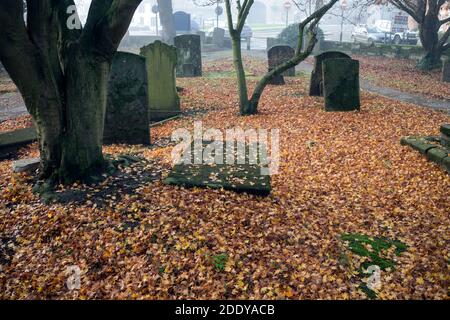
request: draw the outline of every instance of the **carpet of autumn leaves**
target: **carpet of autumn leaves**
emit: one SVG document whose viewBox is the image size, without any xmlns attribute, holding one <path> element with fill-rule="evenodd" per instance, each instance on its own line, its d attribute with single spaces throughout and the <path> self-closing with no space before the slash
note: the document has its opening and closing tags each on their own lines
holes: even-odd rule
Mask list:
<svg viewBox="0 0 450 320">
<path fill-rule="evenodd" d="M 266 299 L 366 299 L 351 271 L 339 261 L 342 252 L 341 233 L 357 233 L 400 240 L 408 246 L 407 251 L 396 257 L 397 269 L 382 274 L 382 286 L 377 296 L 382 299 L 448 299 L 450 245 L 450 222 L 449 176 L 442 170 L 399 142 L 402 136 L 416 134 L 427 135 L 438 134 L 439 125 L 450 120 L 446 114 L 363 93 L 361 112 L 325 113 L 322 98 L 307 97 L 307 77 L 288 79 L 286 86 L 270 86 L 264 94 L 258 115 L 239 118 L 234 78 L 211 78 L 181 79 L 178 84 L 183 87 L 182 106 L 190 115 L 151 129 L 154 148 L 122 146 L 105 146 L 105 152 L 112 154 L 129 153 L 138 154 L 153 162 L 161 174 L 161 179 L 142 185 L 129 194 L 110 195 L 101 205 L 89 200 L 81 204 L 45 204 L 32 194 L 28 176 L 11 174 L 11 161 L 0 161 L 0 237 L 13 243 L 14 256 L 0 271 L 0 298 L 155 299 L 261 298 Z M 264 198 L 220 190 L 186 189 L 164 185 L 161 181 L 170 171 L 172 146 L 161 142 L 168 141 L 175 128 L 192 128 L 196 120 L 202 120 L 204 128 L 280 129 L 280 173 L 272 177 L 272 194 Z M 75 265 L 79 266 L 82 272 L 81 290 L 69 291 L 66 286 L 66 268 Z M 227 72 L 229 60 L 211 62 L 205 67 L 208 72 Z M 36 144 L 20 150 L 19 157 L 38 156 Z"/>
<path fill-rule="evenodd" d="M 420 72 L 416 69 L 416 61 L 407 59 L 402 59 L 383 57 L 354 56 L 354 59 L 360 60 L 361 74 L 364 79 L 376 85 L 383 87 L 390 87 L 405 92 L 416 94 L 435 99 L 450 100 L 450 83 L 446 83 L 441 81 L 442 74 L 441 70 L 426 71 Z"/>
</svg>

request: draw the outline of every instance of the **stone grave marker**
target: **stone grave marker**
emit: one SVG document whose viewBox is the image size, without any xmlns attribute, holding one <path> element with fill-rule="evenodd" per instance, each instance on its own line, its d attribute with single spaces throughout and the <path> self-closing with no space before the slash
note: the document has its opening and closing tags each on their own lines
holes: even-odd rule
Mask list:
<svg viewBox="0 0 450 320">
<path fill-rule="evenodd" d="M 239 142 L 234 144 L 234 149 L 232 151 L 236 160 L 235 163 L 230 164 L 226 163 L 228 149 L 225 142 L 214 149 L 210 154 L 214 159 L 222 159 L 221 164 L 214 161 L 208 162 L 204 160 L 204 152 L 217 142 L 205 141 L 198 141 L 200 151 L 198 156 L 195 150 L 196 141 L 194 141 L 185 150 L 182 157 L 188 159 L 187 163 L 183 162 L 175 165 L 172 170 L 164 181 L 165 184 L 174 185 L 178 185 L 186 187 L 198 187 L 230 190 L 237 192 L 244 192 L 264 196 L 269 195 L 271 190 L 270 181 L 270 175 L 262 175 L 263 161 L 259 156 L 255 161 L 250 161 L 250 150 L 260 147 L 257 145 L 244 145 Z M 237 150 L 242 147 L 246 154 L 242 154 Z M 264 148 L 261 154 L 266 154 L 265 146 L 260 146 Z M 186 154 L 190 149 L 190 154 Z"/>
<path fill-rule="evenodd" d="M 441 136 L 440 138 L 441 140 L 441 144 L 445 147 L 450 148 L 450 124 L 445 124 L 440 127 Z"/>
<path fill-rule="evenodd" d="M 217 28 L 216 26 L 213 31 L 213 37 L 212 42 L 213 40 L 213 44 L 221 48 L 222 47 L 224 46 L 225 34 L 225 30 L 221 28 Z"/>
<path fill-rule="evenodd" d="M 173 14 L 174 23 L 175 29 L 178 32 L 190 32 L 191 30 L 191 15 L 183 11 L 178 11 Z"/>
<path fill-rule="evenodd" d="M 200 35 L 187 34 L 185 35 L 179 35 L 174 38 L 174 43 L 177 50 L 177 60 L 176 75 L 179 77 L 198 77 L 202 76 L 202 63 L 201 50 Z"/>
<path fill-rule="evenodd" d="M 325 111 L 351 111 L 360 109 L 360 96 L 359 73 L 359 60 L 340 58 L 335 59 L 327 59 L 322 62 L 323 82 L 323 92 L 325 100 Z"/>
<path fill-rule="evenodd" d="M 277 66 L 289 60 L 293 57 L 295 53 L 294 49 L 287 45 L 277 45 L 272 47 L 268 51 L 268 65 L 269 71 L 273 70 Z M 295 68 L 291 68 L 286 71 L 280 75 L 275 76 L 271 79 L 269 83 L 273 85 L 285 85 L 284 76 L 295 76 Z"/>
<path fill-rule="evenodd" d="M 336 51 L 328 51 L 315 56 L 314 68 L 311 74 L 310 85 L 310 96 L 323 96 L 323 91 L 322 87 L 323 83 L 322 72 L 322 62 L 327 59 L 338 58 L 351 59 L 351 57 L 346 54 L 342 52 Z"/>
<path fill-rule="evenodd" d="M 160 41 L 155 42 L 142 48 L 140 54 L 145 57 L 148 83 L 148 103 L 151 121 L 160 121 L 180 114 L 180 100 L 178 95 L 176 86 L 175 69 L 177 61 L 177 53 L 176 48 Z"/>
<path fill-rule="evenodd" d="M 104 144 L 141 144 L 150 145 L 149 110 L 147 100 L 147 75 L 145 67 L 145 59 L 135 54 L 124 52 L 117 52 L 114 57 L 112 65 L 108 87 L 108 94 L 106 114 L 105 118 L 104 139 Z"/>
<path fill-rule="evenodd" d="M 443 62 L 442 73 L 442 81 L 445 82 L 450 82 L 450 60 L 447 60 Z"/>
<path fill-rule="evenodd" d="M 279 45 L 271 47 L 268 51 L 268 59 L 269 71 L 293 58 L 295 54 L 295 50 L 291 47 L 287 45 Z M 295 68 L 291 68 L 289 69 L 283 73 L 283 76 L 295 76 Z"/>
</svg>

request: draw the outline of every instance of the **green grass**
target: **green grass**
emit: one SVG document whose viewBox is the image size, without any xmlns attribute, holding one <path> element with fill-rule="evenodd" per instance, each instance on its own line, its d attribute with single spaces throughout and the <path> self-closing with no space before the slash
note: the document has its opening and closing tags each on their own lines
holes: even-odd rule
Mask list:
<svg viewBox="0 0 450 320">
<path fill-rule="evenodd" d="M 213 258 L 213 264 L 215 268 L 219 271 L 224 271 L 225 269 L 226 264 L 228 260 L 228 255 L 225 253 L 220 253 L 222 254 L 215 255 Z"/>
<path fill-rule="evenodd" d="M 394 255 L 398 256 L 403 252 L 407 250 L 407 245 L 398 240 L 393 240 L 383 237 L 375 237 L 373 238 L 363 234 L 354 233 L 352 234 L 345 234 L 341 235 L 341 240 L 347 244 L 347 248 L 353 253 L 359 256 L 368 258 L 367 261 L 363 262 L 357 271 L 358 275 L 361 279 L 367 276 L 366 271 L 369 266 L 375 265 L 384 271 L 394 270 L 396 266 L 396 262 L 395 261 L 381 256 L 382 252 L 395 247 Z M 376 292 L 370 289 L 365 283 L 360 283 L 360 289 L 371 299 L 376 299 L 377 297 Z M 342 264 L 348 264 L 348 257 L 345 256 L 340 258 Z"/>
</svg>

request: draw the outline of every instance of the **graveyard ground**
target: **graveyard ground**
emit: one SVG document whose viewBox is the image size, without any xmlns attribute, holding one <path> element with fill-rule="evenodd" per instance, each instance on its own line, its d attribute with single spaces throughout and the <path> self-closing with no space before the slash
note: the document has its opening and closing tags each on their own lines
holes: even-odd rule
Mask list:
<svg viewBox="0 0 450 320">
<path fill-rule="evenodd" d="M 153 147 L 117 145 L 104 148 L 113 158 L 125 153 L 136 155 L 133 159 L 120 158 L 120 171 L 96 186 L 75 185 L 66 190 L 61 187 L 59 201 L 46 203 L 32 193 L 33 176 L 11 173 L 11 160 L 0 161 L 0 298 L 163 299 L 187 298 L 318 299 L 355 299 L 373 297 L 384 299 L 448 299 L 449 263 L 450 180 L 447 173 L 411 149 L 400 145 L 400 137 L 408 135 L 438 135 L 440 124 L 449 122 L 448 113 L 399 102 L 363 91 L 361 112 L 339 113 L 324 113 L 322 98 L 308 97 L 308 78 L 304 73 L 287 81 L 287 86 L 270 86 L 264 94 L 258 115 L 239 118 L 231 58 L 205 62 L 204 78 L 178 79 L 178 85 L 184 88 L 181 97 L 184 116 L 151 129 Z M 203 127 L 223 129 L 236 127 L 249 128 L 280 129 L 280 173 L 272 177 L 272 192 L 267 198 L 221 190 L 187 189 L 162 184 L 171 169 L 172 131 L 177 128 L 192 128 L 195 120 L 203 120 Z M 412 92 L 418 92 L 437 98 L 448 98 L 449 86 L 438 83 L 437 75 L 410 74 L 394 71 L 405 66 L 401 63 L 376 67 L 363 61 L 362 76 Z M 362 284 L 361 267 L 375 261 L 385 266 L 381 274 L 382 285 L 378 292 L 369 292 Z M 66 268 L 74 265 L 79 266 L 82 272 L 80 291 L 68 291 Z M 246 59 L 248 75 L 259 76 L 265 69 L 265 61 L 253 57 Z M 30 125 L 27 116 L 0 123 L 0 132 Z M 19 150 L 18 158 L 39 156 L 35 144 Z"/>
</svg>

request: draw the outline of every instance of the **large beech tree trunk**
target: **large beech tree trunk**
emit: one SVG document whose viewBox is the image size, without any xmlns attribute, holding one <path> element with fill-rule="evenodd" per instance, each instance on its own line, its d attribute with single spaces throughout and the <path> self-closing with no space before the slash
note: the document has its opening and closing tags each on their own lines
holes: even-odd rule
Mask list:
<svg viewBox="0 0 450 320">
<path fill-rule="evenodd" d="M 62 156 L 61 163 L 62 175 L 71 177 L 79 172 L 83 175 L 89 174 L 89 171 L 98 169 L 103 164 L 102 148 L 104 123 L 106 107 L 107 91 L 107 85 L 111 63 L 111 58 L 101 60 L 88 50 L 84 51 L 83 47 L 77 47 L 69 52 L 69 60 L 74 62 L 67 66 L 66 99 L 65 98 L 66 110 L 66 116 L 65 131 L 62 136 L 63 142 Z"/>
<path fill-rule="evenodd" d="M 419 25 L 419 35 L 424 51 L 424 55 L 417 65 L 418 68 L 424 70 L 429 70 L 441 67 L 441 57 L 443 52 L 450 48 L 450 44 L 447 42 L 450 36 L 450 27 L 439 39 L 439 33 L 440 27 L 450 21 L 449 17 L 440 20 L 440 10 L 442 7 L 448 0 L 390 0 L 391 3 L 398 8 L 408 13 Z"/>
<path fill-rule="evenodd" d="M 421 69 L 428 70 L 440 67 L 441 65 L 442 46 L 440 46 L 439 41 L 439 36 L 438 34 L 440 26 L 439 20 L 437 16 L 430 11 L 429 13 L 424 16 L 423 21 L 419 26 L 419 34 L 422 45 L 425 53 L 421 60 L 419 61 L 418 66 Z"/>
<path fill-rule="evenodd" d="M 131 21 L 133 14 L 141 0 L 93 0 L 84 30 L 68 28 L 68 6 L 74 5 L 73 0 L 53 0 L 27 1 L 27 24 L 23 20 L 23 0 L 1 0 L 0 5 L 0 59 L 21 93 L 38 133 L 40 149 L 41 165 L 40 171 L 42 179 L 49 179 L 53 182 L 70 182 L 90 175 L 99 170 L 103 164 L 102 145 L 108 81 L 112 58 Z"/>
<path fill-rule="evenodd" d="M 160 16 L 161 24 L 163 27 L 163 40 L 168 43 L 172 44 L 173 40 L 176 35 L 175 27 L 173 17 L 173 11 L 172 0 L 157 0 L 159 8 L 159 12 Z"/>
</svg>

